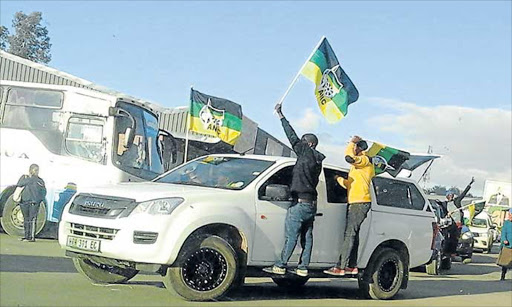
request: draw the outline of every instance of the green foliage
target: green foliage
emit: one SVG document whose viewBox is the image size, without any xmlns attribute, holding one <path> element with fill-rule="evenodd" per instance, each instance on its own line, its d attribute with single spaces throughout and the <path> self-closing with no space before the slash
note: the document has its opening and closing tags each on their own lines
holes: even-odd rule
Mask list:
<svg viewBox="0 0 512 307">
<path fill-rule="evenodd" d="M 0 49 L 2 50 L 6 50 L 7 46 L 9 32 L 7 28 L 4 26 L 0 26 Z"/>
<path fill-rule="evenodd" d="M 12 22 L 12 27 L 15 32 L 13 35 L 9 35 L 6 27 L 2 26 L 0 36 L 0 47 L 5 50 L 13 54 L 35 62 L 44 63 L 50 62 L 51 58 L 50 50 L 51 46 L 50 40 L 46 26 L 41 26 L 42 18 L 42 12 L 33 12 L 27 15 L 20 11 L 16 13 Z"/>
</svg>

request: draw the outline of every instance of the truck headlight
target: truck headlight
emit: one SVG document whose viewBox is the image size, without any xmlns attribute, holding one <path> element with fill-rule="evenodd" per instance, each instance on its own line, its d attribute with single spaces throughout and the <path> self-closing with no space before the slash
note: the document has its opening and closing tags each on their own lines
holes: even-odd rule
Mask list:
<svg viewBox="0 0 512 307">
<path fill-rule="evenodd" d="M 171 214 L 174 209 L 184 201 L 184 199 L 180 197 L 176 197 L 174 198 L 169 198 L 157 199 L 143 202 L 139 203 L 135 209 L 133 210 L 132 214 L 136 214 L 145 213 L 155 215 L 166 215 Z"/>
</svg>

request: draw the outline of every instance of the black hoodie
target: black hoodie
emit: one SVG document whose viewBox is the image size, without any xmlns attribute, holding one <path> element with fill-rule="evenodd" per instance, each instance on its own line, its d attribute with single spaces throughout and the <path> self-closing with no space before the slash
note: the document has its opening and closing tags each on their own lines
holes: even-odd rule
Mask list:
<svg viewBox="0 0 512 307">
<path fill-rule="evenodd" d="M 44 200 L 46 195 L 46 190 L 44 180 L 37 176 L 31 176 L 23 175 L 19 180 L 17 184 L 18 187 L 24 187 L 24 188 L 21 194 L 22 203 L 36 203 L 38 204 Z"/>
<path fill-rule="evenodd" d="M 293 198 L 298 198 L 310 200 L 317 200 L 317 193 L 316 188 L 318 184 L 320 175 L 322 168 L 322 161 L 326 158 L 323 154 L 312 148 L 306 143 L 301 141 L 294 130 L 284 116 L 281 120 L 285 133 L 291 144 L 293 149 L 297 156 L 297 160 L 293 170 L 293 174 L 292 181 L 291 190 Z"/>
</svg>

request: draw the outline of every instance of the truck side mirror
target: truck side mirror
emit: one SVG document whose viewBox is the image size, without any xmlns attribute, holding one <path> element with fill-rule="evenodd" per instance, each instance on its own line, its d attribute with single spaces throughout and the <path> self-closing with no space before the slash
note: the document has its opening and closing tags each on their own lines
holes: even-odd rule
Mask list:
<svg viewBox="0 0 512 307">
<path fill-rule="evenodd" d="M 274 201 L 290 201 L 291 199 L 291 194 L 290 189 L 288 185 L 276 184 L 269 184 L 265 189 L 265 193 L 262 197 L 263 200 Z"/>
</svg>

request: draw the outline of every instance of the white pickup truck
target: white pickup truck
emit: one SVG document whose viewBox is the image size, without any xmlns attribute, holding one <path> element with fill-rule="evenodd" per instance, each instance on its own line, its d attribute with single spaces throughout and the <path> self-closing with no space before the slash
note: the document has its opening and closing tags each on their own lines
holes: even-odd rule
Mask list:
<svg viewBox="0 0 512 307">
<path fill-rule="evenodd" d="M 305 284 L 309 277 L 334 278 L 321 272 L 338 261 L 346 221 L 347 191 L 335 182 L 335 175 L 347 176 L 348 170 L 325 164 L 318 185 L 318 207 L 314 228 L 314 243 L 308 278 L 287 274 L 283 276 L 265 275 L 261 269 L 274 263 L 281 251 L 284 241 L 284 222 L 287 209 L 291 205 L 289 189 L 295 159 L 282 157 L 231 155 L 212 155 L 196 159 L 174 169 L 150 182 L 140 183 L 123 183 L 82 191 L 65 208 L 59 228 L 59 243 L 73 260 L 77 270 L 96 283 L 121 283 L 133 278 L 140 270 L 158 272 L 164 277 L 164 283 L 169 290 L 188 300 L 200 301 L 218 299 L 234 287 L 243 285 L 245 277 L 271 277 L 277 285 L 297 287 Z M 372 208 L 362 226 L 360 235 L 358 265 L 360 272 L 358 278 L 360 288 L 366 296 L 376 299 L 390 299 L 407 286 L 409 269 L 427 263 L 432 255 L 433 215 L 429 202 L 415 182 L 407 179 L 394 179 L 379 176 L 373 179 Z M 298 245 L 288 265 L 295 266 L 301 250 Z"/>
</svg>

